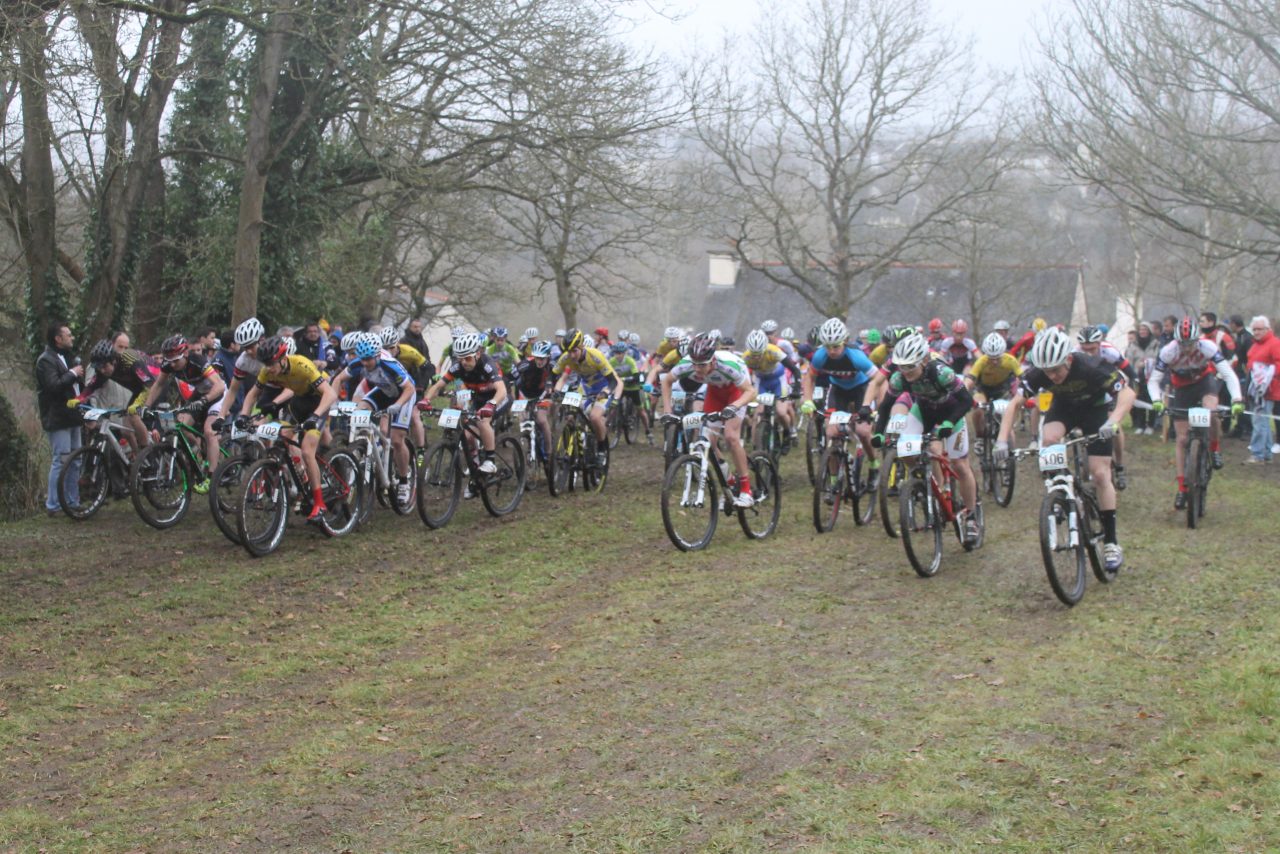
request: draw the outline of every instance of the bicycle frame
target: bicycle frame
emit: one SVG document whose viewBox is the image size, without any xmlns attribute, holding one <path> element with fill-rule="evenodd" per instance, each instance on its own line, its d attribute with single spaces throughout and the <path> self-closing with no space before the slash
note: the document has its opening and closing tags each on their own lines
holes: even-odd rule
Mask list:
<svg viewBox="0 0 1280 854">
<path fill-rule="evenodd" d="M 714 437 L 722 434 L 723 426 L 718 424 L 705 423 L 702 413 L 690 413 L 683 416 L 681 425 L 684 430 L 698 429 L 699 438 L 692 442 L 687 453 L 700 457 L 699 474 L 696 485 L 691 474 L 686 478 L 681 497 L 681 506 L 702 506 L 706 498 L 706 480 L 708 470 L 713 471 L 720 487 L 720 494 L 723 500 L 722 511 L 727 515 L 732 515 L 735 511 L 732 492 L 720 464 L 721 460 L 714 450 Z M 717 465 L 710 465 L 713 460 Z"/>
<path fill-rule="evenodd" d="M 915 472 L 927 470 L 931 492 L 943 513 L 943 521 L 947 523 L 955 522 L 956 517 L 953 496 L 949 485 L 957 476 L 945 453 L 936 453 L 930 447 L 934 441 L 943 441 L 930 432 L 920 436 L 920 448 L 915 448 L 910 436 L 899 436 L 897 455 L 900 459 L 906 457 L 912 459 L 908 471 L 909 476 L 913 476 Z M 945 490 L 941 484 L 948 484 Z"/>
</svg>

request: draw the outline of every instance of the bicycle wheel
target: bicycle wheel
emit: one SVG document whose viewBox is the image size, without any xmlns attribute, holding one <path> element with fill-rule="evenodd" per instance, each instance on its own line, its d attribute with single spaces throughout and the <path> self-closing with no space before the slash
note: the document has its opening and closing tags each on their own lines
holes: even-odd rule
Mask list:
<svg viewBox="0 0 1280 854">
<path fill-rule="evenodd" d="M 357 527 L 366 525 L 371 518 L 374 506 L 377 501 L 374 495 L 377 477 L 372 461 L 368 456 L 364 442 L 341 446 L 343 451 L 348 454 L 355 460 L 357 477 L 355 485 L 357 513 Z M 417 469 L 422 452 L 415 452 L 412 464 Z M 417 478 L 415 472 L 415 495 L 418 487 L 416 482 Z"/>
<path fill-rule="evenodd" d="M 1104 533 L 1096 500 L 1091 490 L 1082 492 L 1082 505 L 1085 511 L 1083 526 L 1085 550 L 1094 575 L 1102 584 L 1113 582 L 1119 570 L 1107 571 L 1098 546 L 1103 541 Z"/>
<path fill-rule="evenodd" d="M 288 493 L 284 481 L 286 476 L 280 462 L 273 458 L 265 458 L 250 465 L 244 473 L 236 507 L 236 520 L 238 540 L 253 557 L 260 557 L 271 553 L 278 548 L 285 532 L 289 507 Z"/>
<path fill-rule="evenodd" d="M 932 494 L 929 482 L 924 476 L 921 469 L 911 470 L 899 489 L 899 516 L 898 529 L 907 557 L 913 568 L 921 577 L 928 578 L 936 575 L 940 567 L 943 535 L 942 526 Z"/>
<path fill-rule="evenodd" d="M 634 402 L 628 397 L 623 396 L 620 421 L 623 435 L 628 445 L 634 444 L 639 434 L 639 419 Z"/>
<path fill-rule="evenodd" d="M 1086 581 L 1085 550 L 1083 542 L 1078 540 L 1075 546 L 1071 545 L 1075 503 L 1060 493 L 1049 493 L 1043 498 L 1039 520 L 1039 528 L 1042 557 L 1051 587 L 1058 599 L 1070 607 L 1080 601 L 1084 593 Z"/>
<path fill-rule="evenodd" d="M 224 536 L 234 544 L 241 545 L 236 521 L 237 503 L 239 499 L 243 478 L 252 462 L 246 455 L 241 454 L 222 461 L 214 472 L 211 480 L 208 498 L 211 514 L 218 528 Z"/>
<path fill-rule="evenodd" d="M 876 503 L 875 493 L 877 484 L 876 472 L 871 469 L 861 447 L 857 446 L 851 460 L 850 484 L 851 506 L 855 523 L 860 527 L 870 524 L 875 515 Z"/>
<path fill-rule="evenodd" d="M 1200 462 L 1199 471 L 1198 490 L 1199 494 L 1198 499 L 1197 513 L 1199 518 L 1203 518 L 1206 510 L 1208 490 L 1213 470 L 1210 455 L 1206 450 L 1206 446 L 1202 442 L 1202 452 L 1199 457 Z"/>
<path fill-rule="evenodd" d="M 811 485 L 815 482 L 818 462 L 824 449 L 825 443 L 825 426 L 816 413 L 807 420 L 805 430 L 805 442 L 807 474 Z"/>
<path fill-rule="evenodd" d="M 498 468 L 495 474 L 480 476 L 479 486 L 480 496 L 486 509 L 492 516 L 499 517 L 511 513 L 518 507 L 524 492 L 525 484 L 525 460 L 521 443 L 511 436 L 504 436 L 495 446 L 494 462 Z"/>
<path fill-rule="evenodd" d="M 880 470 L 881 474 L 877 485 L 876 496 L 883 528 L 890 538 L 899 538 L 896 522 L 896 507 L 899 485 L 904 480 L 905 466 L 897 459 L 895 448 L 887 447 L 882 452 L 882 458 Z"/>
<path fill-rule="evenodd" d="M 431 448 L 426 457 L 426 462 L 420 472 L 417 493 L 417 507 L 420 518 L 430 529 L 439 529 L 448 523 L 456 511 L 461 499 L 463 475 L 458 445 L 440 443 Z"/>
<path fill-rule="evenodd" d="M 992 463 L 995 467 L 995 485 L 994 498 L 998 506 L 1007 507 L 1011 504 L 1016 480 L 1016 464 L 1015 459 L 1011 456 L 1001 463 Z"/>
<path fill-rule="evenodd" d="M 92 444 L 80 448 L 69 455 L 61 471 L 56 486 L 57 495 L 61 508 L 66 515 L 78 521 L 90 518 L 104 504 L 110 488 L 107 453 L 98 445 Z M 78 501 L 74 503 L 69 500 L 72 475 L 76 477 Z"/>
<path fill-rule="evenodd" d="M 710 542 L 717 526 L 720 506 L 718 494 L 718 481 L 713 473 L 703 468 L 703 457 L 690 454 L 678 457 L 665 471 L 660 498 L 661 511 L 664 527 L 673 544 L 682 551 L 702 550 Z"/>
<path fill-rule="evenodd" d="M 750 480 L 754 503 L 751 508 L 738 508 L 738 519 L 744 533 L 748 537 L 754 539 L 763 539 L 772 534 L 776 529 L 780 515 L 780 483 L 776 467 L 768 453 L 755 453 L 749 458 Z"/>
<path fill-rule="evenodd" d="M 574 486 L 575 472 L 581 453 L 579 445 L 579 436 L 576 419 L 568 419 L 561 426 L 550 461 L 549 492 L 554 496 L 563 495 Z"/>
<path fill-rule="evenodd" d="M 1200 477 L 1203 466 L 1200 460 L 1201 455 L 1206 454 L 1203 440 L 1197 435 L 1193 434 L 1188 441 L 1184 461 L 1184 484 L 1186 492 L 1186 500 L 1185 512 L 1187 528 L 1196 528 L 1201 514 L 1200 505 L 1201 498 Z"/>
<path fill-rule="evenodd" d="M 663 443 L 664 467 L 668 468 L 682 452 L 680 447 L 681 443 L 682 429 L 679 423 L 669 423 L 664 426 L 663 433 Z"/>
<path fill-rule="evenodd" d="M 589 491 L 599 492 L 603 490 L 607 481 L 609 466 L 611 458 L 611 445 L 606 441 L 602 446 L 587 427 L 586 432 L 585 453 L 583 457 L 583 478 L 584 488 Z M 603 462 L 598 458 L 602 452 Z"/>
<path fill-rule="evenodd" d="M 606 438 L 608 446 L 610 450 L 614 449 L 618 446 L 621 436 L 622 431 L 619 424 L 620 410 L 619 406 L 614 406 L 608 413 L 605 420 L 606 428 Z"/>
<path fill-rule="evenodd" d="M 191 504 L 191 479 L 181 452 L 170 443 L 151 444 L 135 458 L 130 470 L 130 488 L 133 504 L 140 517 L 151 526 L 162 530 L 171 527 L 181 521 Z"/>
<path fill-rule="evenodd" d="M 409 452 L 408 469 L 408 476 L 410 484 L 410 496 L 408 500 L 402 503 L 396 499 L 396 485 L 394 480 L 398 475 L 395 460 L 394 449 L 391 454 L 390 465 L 393 481 L 390 487 L 389 502 L 393 510 L 397 515 L 406 516 L 413 512 L 416 502 L 415 492 L 417 487 L 418 477 L 418 452 L 411 439 L 406 437 L 405 442 Z"/>
<path fill-rule="evenodd" d="M 355 528 L 360 519 L 360 466 L 354 456 L 342 449 L 332 449 L 326 454 L 318 454 L 317 461 L 320 469 L 321 487 L 326 509 L 319 518 L 319 526 L 322 532 L 331 537 L 345 535 Z"/>
<path fill-rule="evenodd" d="M 826 533 L 833 530 L 842 505 L 849 493 L 848 470 L 845 462 L 846 450 L 839 445 L 831 445 L 823 452 L 815 473 L 815 481 L 812 489 L 813 499 L 813 523 L 818 533 Z"/>
</svg>

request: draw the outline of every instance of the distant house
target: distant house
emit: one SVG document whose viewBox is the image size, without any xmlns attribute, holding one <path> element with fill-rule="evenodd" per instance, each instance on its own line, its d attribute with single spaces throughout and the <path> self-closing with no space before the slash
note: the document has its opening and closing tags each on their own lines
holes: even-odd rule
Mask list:
<svg viewBox="0 0 1280 854">
<path fill-rule="evenodd" d="M 825 319 L 796 292 L 769 279 L 764 273 L 723 253 L 713 252 L 708 255 L 707 275 L 700 305 L 692 314 L 701 329 L 717 327 L 741 341 L 746 333 L 770 317 L 793 329 L 802 338 L 808 329 Z M 963 267 L 944 264 L 895 264 L 864 298 L 853 306 L 847 321 L 851 329 L 880 328 L 896 323 L 922 324 L 937 316 L 949 326 L 953 319 L 964 318 L 970 322 L 969 277 Z M 1012 266 L 991 267 L 983 271 L 984 282 L 999 296 L 983 307 L 982 332 L 998 319 L 1008 320 L 1016 330 L 1026 328 L 1036 316 L 1074 328 L 1088 321 L 1081 265 Z"/>
</svg>

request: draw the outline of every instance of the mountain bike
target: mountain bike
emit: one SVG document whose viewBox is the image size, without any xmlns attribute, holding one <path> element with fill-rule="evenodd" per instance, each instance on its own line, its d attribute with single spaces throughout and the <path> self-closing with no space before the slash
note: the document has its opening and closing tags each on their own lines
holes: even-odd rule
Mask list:
<svg viewBox="0 0 1280 854">
<path fill-rule="evenodd" d="M 973 512 L 979 532 L 978 541 L 970 543 L 965 538 L 961 517 L 963 502 L 958 488 L 957 477 L 945 453 L 935 453 L 931 448 L 932 441 L 941 441 L 931 433 L 898 435 L 897 452 L 906 466 L 906 476 L 899 486 L 899 509 L 898 530 L 909 561 L 919 576 L 927 578 L 935 576 L 940 567 L 943 548 L 943 528 L 950 523 L 964 551 L 971 551 L 981 546 L 985 533 L 984 516 L 980 497 Z"/>
<path fill-rule="evenodd" d="M 1198 526 L 1206 510 L 1209 485 L 1213 472 L 1210 450 L 1210 427 L 1214 411 L 1201 406 L 1185 409 L 1167 410 L 1172 413 L 1187 414 L 1188 431 L 1183 470 L 1187 499 L 1185 513 L 1187 527 L 1193 529 Z M 1218 407 L 1218 412 L 1229 412 L 1231 407 Z"/>
<path fill-rule="evenodd" d="M 519 440 L 509 435 L 497 438 L 493 460 L 497 470 L 493 473 L 481 472 L 478 449 L 482 446 L 477 413 L 450 407 L 443 410 L 425 410 L 438 413 L 442 438 L 428 450 L 425 463 L 420 472 L 417 493 L 417 510 L 424 524 L 433 529 L 443 528 L 452 519 L 460 503 L 465 479 L 473 492 L 477 492 L 490 515 L 498 517 L 511 513 L 518 507 L 525 490 L 525 457 Z"/>
<path fill-rule="evenodd" d="M 1107 571 L 1099 553 L 1103 532 L 1096 496 L 1092 484 L 1080 478 L 1072 463 L 1072 451 L 1097 437 L 1081 435 L 1073 430 L 1074 438 L 1035 450 L 1026 449 L 1014 452 L 1012 456 L 1021 457 L 1036 454 L 1046 490 L 1039 513 L 1039 534 L 1042 557 L 1050 585 L 1058 599 L 1070 607 L 1079 602 L 1085 592 L 1086 580 L 1086 560 L 1091 566 L 1095 577 L 1104 584 L 1112 581 L 1116 573 Z"/>
<path fill-rule="evenodd" d="M 757 417 L 754 422 L 752 436 L 755 449 L 770 455 L 776 466 L 781 455 L 786 453 L 790 447 L 788 434 L 776 412 L 776 396 L 771 393 L 760 393 L 752 403 L 748 405 L 750 409 L 754 409 Z"/>
<path fill-rule="evenodd" d="M 854 450 L 850 453 L 849 444 L 851 438 L 850 423 L 854 416 L 844 410 L 829 413 L 828 423 L 837 426 L 837 436 L 827 440 L 827 446 L 820 459 L 813 489 L 813 522 L 818 533 L 826 533 L 833 529 L 843 504 L 848 503 L 858 526 L 869 524 L 875 513 L 876 474 L 867 461 L 860 441 L 853 437 Z"/>
<path fill-rule="evenodd" d="M 608 441 L 599 444 L 586 413 L 599 402 L 593 399 L 585 399 L 581 392 L 562 392 L 559 398 L 559 428 L 551 458 L 550 489 L 552 495 L 559 496 L 579 486 L 585 490 L 596 492 L 603 490 L 608 476 L 610 454 Z"/>
<path fill-rule="evenodd" d="M 196 484 L 204 482 L 208 477 L 198 449 L 202 446 L 203 436 L 200 430 L 179 420 L 178 415 L 200 410 L 191 405 L 171 409 L 162 404 L 154 409 L 142 411 L 143 419 L 152 421 L 159 432 L 158 438 L 135 456 L 130 469 L 129 486 L 132 502 L 140 518 L 153 527 L 163 530 L 178 524 L 188 512 Z"/>
<path fill-rule="evenodd" d="M 806 466 L 810 485 L 815 484 L 818 462 L 826 446 L 825 413 L 824 403 L 826 396 L 826 388 L 817 385 L 813 390 L 813 402 L 815 406 L 815 410 L 811 417 L 806 420 L 805 431 Z"/>
<path fill-rule="evenodd" d="M 121 498 L 129 494 L 129 471 L 133 456 L 131 444 L 134 440 L 132 428 L 110 420 L 111 416 L 123 414 L 126 410 L 97 408 L 87 405 L 80 405 L 84 420 L 93 433 L 86 444 L 69 455 L 56 485 L 58 499 L 64 514 L 78 521 L 88 519 L 102 507 L 108 497 Z M 76 478 L 79 500 L 75 505 L 69 501 L 72 476 Z"/>
<path fill-rule="evenodd" d="M 680 419 L 687 411 L 691 411 L 694 402 L 682 388 L 676 387 L 671 390 L 671 415 L 676 416 L 675 420 L 663 418 L 663 444 L 664 466 L 668 466 L 678 457 L 689 452 L 689 445 L 692 440 L 692 431 L 685 429 Z"/>
<path fill-rule="evenodd" d="M 526 490 L 532 490 L 536 485 L 540 471 L 550 481 L 550 461 L 545 433 L 541 429 L 536 417 L 536 408 L 550 409 L 550 401 L 522 399 L 512 401 L 511 411 L 513 418 L 519 418 L 519 429 L 517 437 L 521 447 L 521 455 L 525 462 L 526 480 Z M 531 411 L 529 405 L 534 402 L 535 409 Z"/>
<path fill-rule="evenodd" d="M 731 488 L 726 478 L 727 463 L 713 449 L 712 436 L 719 431 L 714 428 L 722 419 L 721 413 L 689 413 L 680 418 L 682 428 L 697 431 L 700 437 L 693 442 L 689 453 L 677 457 L 666 469 L 661 490 L 660 503 L 664 527 L 673 544 L 682 551 L 701 550 L 709 544 L 715 532 L 720 514 L 736 515 L 744 534 L 750 539 L 762 539 L 775 532 L 780 514 L 780 485 L 777 471 L 767 453 L 755 452 L 748 456 L 750 484 L 754 502 L 751 508 L 738 508 L 734 503 L 735 487 Z M 663 420 L 674 419 L 674 415 L 666 415 Z"/>
<path fill-rule="evenodd" d="M 290 508 L 305 516 L 309 515 L 313 505 L 313 498 L 301 454 L 301 442 L 288 433 L 297 429 L 297 425 L 273 421 L 258 425 L 254 434 L 267 445 L 260 459 L 252 463 L 244 473 L 236 513 L 236 522 L 239 541 L 253 557 L 262 557 L 278 549 L 286 529 Z M 321 492 L 326 508 L 314 521 L 327 537 L 341 536 L 353 530 L 359 516 L 358 466 L 354 457 L 341 448 L 332 448 L 325 452 L 317 452 Z"/>
<path fill-rule="evenodd" d="M 1007 399 L 988 400 L 983 409 L 983 429 L 981 437 L 981 451 L 979 458 L 982 479 L 981 490 L 992 495 L 998 505 L 1002 507 L 1008 507 L 1012 499 L 1016 478 L 1016 466 L 1015 457 L 1011 456 L 1003 462 L 997 463 L 994 459 L 994 449 L 999 433 L 1000 423 L 1010 403 Z"/>
<path fill-rule="evenodd" d="M 225 448 L 227 453 L 211 475 L 208 499 L 211 514 L 219 530 L 233 543 L 241 546 L 236 521 L 236 511 L 245 473 L 251 464 L 261 458 L 266 445 L 257 437 L 254 428 L 237 426 L 235 418 L 226 418 L 221 427 L 220 448 Z"/>
<path fill-rule="evenodd" d="M 416 503 L 414 494 L 418 481 L 417 472 L 419 455 L 411 440 L 406 435 L 405 442 L 409 452 L 408 471 L 411 497 L 401 502 L 397 494 L 398 484 L 394 456 L 394 445 L 390 437 L 384 434 L 378 422 L 383 413 L 360 407 L 355 402 L 345 401 L 335 405 L 333 419 L 347 438 L 343 448 L 356 459 L 359 475 L 357 484 L 360 513 L 358 524 L 363 525 L 370 519 L 375 501 L 402 516 L 412 513 Z"/>
<path fill-rule="evenodd" d="M 877 483 L 876 496 L 882 525 L 889 538 L 898 538 L 897 519 L 898 499 L 900 487 L 906 476 L 906 464 L 897 456 L 896 437 L 905 427 L 907 419 L 905 414 L 891 416 L 887 425 L 884 445 L 881 450 L 880 476 Z"/>
</svg>

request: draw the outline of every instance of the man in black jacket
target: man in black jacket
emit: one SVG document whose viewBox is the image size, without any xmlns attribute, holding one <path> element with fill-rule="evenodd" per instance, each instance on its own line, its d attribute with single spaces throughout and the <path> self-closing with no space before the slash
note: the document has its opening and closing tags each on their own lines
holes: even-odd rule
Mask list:
<svg viewBox="0 0 1280 854">
<path fill-rule="evenodd" d="M 408 344 L 421 353 L 430 363 L 431 359 L 427 344 L 423 335 L 423 324 L 421 319 L 414 318 L 409 321 L 402 335 L 401 342 Z"/>
<path fill-rule="evenodd" d="M 1231 316 L 1229 324 L 1230 331 L 1235 340 L 1236 346 L 1235 354 L 1236 358 L 1235 370 L 1241 381 L 1241 386 L 1247 398 L 1250 378 L 1247 369 L 1249 351 L 1253 345 L 1254 340 L 1241 315 L 1236 314 Z M 1248 440 L 1252 433 L 1252 417 L 1247 412 L 1238 417 L 1231 433 L 1231 437 Z"/>
<path fill-rule="evenodd" d="M 79 393 L 84 377 L 84 369 L 74 351 L 74 336 L 66 324 L 60 322 L 50 325 L 46 335 L 46 348 L 36 361 L 36 375 L 41 423 L 50 441 L 52 456 L 47 485 L 46 510 L 51 517 L 60 511 L 57 484 L 68 457 L 80 447 L 82 418 L 78 410 L 67 405 Z M 68 500 L 78 505 L 78 473 L 72 472 L 70 476 Z"/>
</svg>

